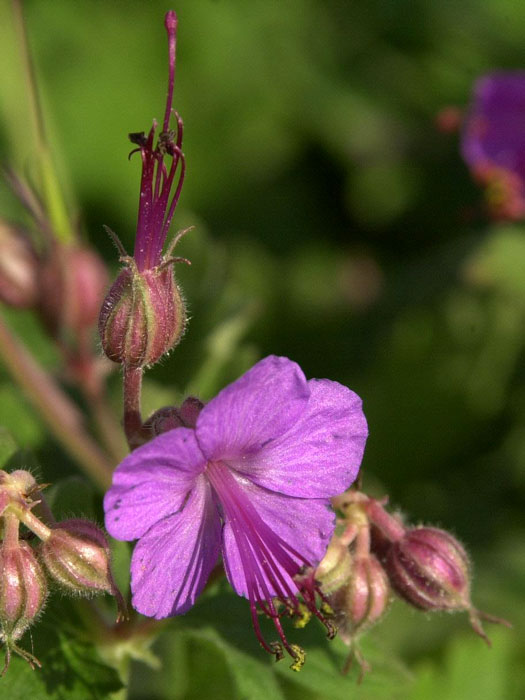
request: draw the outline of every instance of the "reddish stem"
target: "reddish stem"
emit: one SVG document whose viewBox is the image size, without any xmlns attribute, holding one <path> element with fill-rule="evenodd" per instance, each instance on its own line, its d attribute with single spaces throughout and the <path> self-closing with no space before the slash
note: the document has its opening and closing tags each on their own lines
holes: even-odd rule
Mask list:
<svg viewBox="0 0 525 700">
<path fill-rule="evenodd" d="M 143 423 L 141 415 L 141 393 L 143 372 L 142 368 L 130 368 L 124 367 L 123 385 L 124 401 L 124 409 L 123 424 L 124 430 L 129 447 L 132 450 L 144 443 L 142 432 L 143 430 Z"/>
</svg>

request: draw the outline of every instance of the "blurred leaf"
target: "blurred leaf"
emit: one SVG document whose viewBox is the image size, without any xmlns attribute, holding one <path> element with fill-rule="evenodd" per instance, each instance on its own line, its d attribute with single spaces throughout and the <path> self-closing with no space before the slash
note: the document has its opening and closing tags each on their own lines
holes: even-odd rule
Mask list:
<svg viewBox="0 0 525 700">
<path fill-rule="evenodd" d="M 20 393 L 20 389 L 10 381 L 0 382 L 0 425 L 4 425 L 11 432 L 18 443 L 27 446 L 36 448 L 45 440 L 45 430 L 42 423 L 35 413 L 33 409 Z"/>
<path fill-rule="evenodd" d="M 11 458 L 15 455 L 18 449 L 16 442 L 9 432 L 4 428 L 0 426 L 0 469 L 6 469 L 6 466 Z"/>
<path fill-rule="evenodd" d="M 195 395 L 206 398 L 212 396 L 221 388 L 220 379 L 226 368 L 230 368 L 232 364 L 232 359 L 238 355 L 240 344 L 248 329 L 252 325 L 255 313 L 254 304 L 244 304 L 234 313 L 215 327 L 204 341 L 206 354 L 201 366 L 187 388 L 185 393 L 189 395 Z M 249 365 L 245 367 L 236 366 L 235 370 L 239 374 L 248 369 Z"/>
<path fill-rule="evenodd" d="M 494 646 L 489 649 L 476 638 L 463 636 L 453 641 L 447 649 L 443 665 L 440 669 L 432 664 L 421 665 L 414 687 L 407 695 L 407 700 L 464 700 L 469 697 L 478 700 L 511 699 L 509 682 L 511 665 L 511 637 L 508 632 L 500 631 L 491 635 Z"/>
<path fill-rule="evenodd" d="M 219 633 L 210 624 L 210 627 L 196 630 L 186 630 L 185 635 L 190 638 L 208 642 L 221 652 L 223 661 L 231 676 L 236 693 L 238 698 L 250 698 L 250 700 L 267 700 L 271 698 L 277 700 L 283 700 L 284 697 L 280 690 L 272 669 L 264 658 L 257 658 L 239 649 L 221 637 Z M 214 697 L 218 696 L 214 692 Z"/>
<path fill-rule="evenodd" d="M 42 664 L 42 669 L 32 670 L 24 660 L 14 657 L 7 673 L 2 680 L 2 692 L 12 700 L 44 700 L 107 700 L 109 694 L 117 691 L 123 686 L 116 671 L 102 662 L 94 646 L 65 635 L 57 630 L 43 637 L 42 631 L 34 633 L 35 650 Z"/>
<path fill-rule="evenodd" d="M 64 520 L 70 518 L 83 518 L 96 520 L 96 515 L 94 505 L 97 492 L 92 484 L 83 477 L 72 476 L 61 480 L 52 485 L 45 493 L 46 499 L 53 512 L 54 515 L 57 520 Z"/>
<path fill-rule="evenodd" d="M 463 277 L 471 284 L 482 289 L 492 289 L 504 294 L 512 301 L 521 305 L 525 305 L 525 276 L 523 272 L 523 263 L 525 259 L 525 229 L 521 226 L 500 225 L 489 230 L 488 236 L 479 247 L 465 262 L 463 268 Z"/>
<path fill-rule="evenodd" d="M 252 629 L 247 601 L 232 594 L 220 593 L 198 604 L 193 611 L 182 619 L 184 634 L 203 639 L 213 643 L 224 652 L 226 664 L 230 670 L 242 698 L 254 698 L 275 697 L 273 688 L 284 680 L 283 689 L 293 685 L 315 694 L 319 700 L 347 700 L 350 692 L 355 693 L 358 672 L 355 668 L 348 676 L 342 676 L 341 672 L 349 651 L 341 640 L 326 641 L 323 628 L 314 621 L 301 630 L 290 627 L 287 631 L 288 640 L 303 647 L 306 652 L 306 663 L 299 673 L 290 670 L 291 661 L 287 656 L 277 664 L 259 645 Z M 410 678 L 405 668 L 391 656 L 387 658 L 386 654 L 370 645 L 364 645 L 365 656 L 369 656 L 375 670 L 366 679 L 367 694 L 358 697 L 378 697 L 387 687 L 392 697 L 402 696 L 403 691 Z M 260 621 L 263 634 L 268 641 L 277 637 L 272 624 L 262 616 Z"/>
</svg>

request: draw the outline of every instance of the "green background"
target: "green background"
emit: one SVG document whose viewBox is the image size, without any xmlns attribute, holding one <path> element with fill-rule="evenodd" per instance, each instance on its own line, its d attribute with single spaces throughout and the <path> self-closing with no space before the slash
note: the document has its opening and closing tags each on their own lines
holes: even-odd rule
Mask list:
<svg viewBox="0 0 525 700">
<path fill-rule="evenodd" d="M 525 8 L 508 0 L 367 0 L 178 0 L 179 25 L 175 106 L 184 118 L 187 176 L 173 229 L 196 225 L 176 251 L 192 260 L 192 267 L 176 268 L 192 316 L 182 345 L 148 374 L 144 400 L 152 410 L 191 391 L 206 399 L 265 354 L 283 354 L 299 362 L 308 376 L 331 377 L 361 394 L 371 432 L 363 465 L 364 489 L 376 495 L 386 495 L 415 523 L 430 523 L 453 531 L 471 552 L 475 568 L 473 599 L 479 608 L 513 620 L 514 630 L 487 630 L 495 642 L 491 652 L 470 632 L 464 615 L 426 617 L 398 603 L 363 643 L 377 670 L 358 689 L 354 679 L 331 673 L 272 671 L 270 687 L 253 685 L 253 679 L 270 665 L 255 645 L 244 651 L 250 618 L 245 603 L 205 600 L 154 647 L 166 659 L 161 673 L 135 666 L 131 698 L 257 698 L 279 692 L 288 698 L 519 698 L 524 696 L 525 549 L 523 513 L 525 482 L 525 230 L 522 224 L 490 223 L 459 154 L 459 135 L 440 133 L 434 121 L 444 105 L 467 106 L 475 78 L 491 69 L 524 69 Z M 24 4 L 52 144 L 71 210 L 79 214 L 83 233 L 116 271 L 115 250 L 101 227 L 106 223 L 132 250 L 138 197 L 139 159 L 128 161 L 127 133 L 149 129 L 153 117 L 163 118 L 167 71 L 163 2 L 33 0 Z M 1 157 L 30 175 L 34 169 L 31 127 L 8 2 L 0 0 Z M 75 472 L 75 466 L 48 437 L 40 422 L 3 372 L 0 376 L 0 422 L 36 454 L 46 481 Z M 56 365 L 55 353 L 29 313 L 8 313 L 11 322 L 50 368 Z M 24 221 L 23 213 L 2 186 L 0 202 L 4 217 Z M 242 622 L 237 638 L 219 618 L 230 602 Z M 119 375 L 110 378 L 115 410 L 119 411 Z"/>
</svg>

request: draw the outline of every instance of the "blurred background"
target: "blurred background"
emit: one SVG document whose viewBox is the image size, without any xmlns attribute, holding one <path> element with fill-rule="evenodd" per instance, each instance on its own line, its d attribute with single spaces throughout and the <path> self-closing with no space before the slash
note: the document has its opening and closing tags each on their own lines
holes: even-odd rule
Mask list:
<svg viewBox="0 0 525 700">
<path fill-rule="evenodd" d="M 481 197 L 459 155 L 459 134 L 437 129 L 436 116 L 445 106 L 467 107 L 475 78 L 492 69 L 525 69 L 525 9 L 508 0 L 367 0 L 178 0 L 179 27 L 174 105 L 184 119 L 187 178 L 172 230 L 196 225 L 176 250 L 193 264 L 176 268 L 192 318 L 181 346 L 146 376 L 145 401 L 152 410 L 191 391 L 206 399 L 265 354 L 274 353 L 293 357 L 310 377 L 329 377 L 351 387 L 363 398 L 371 432 L 363 465 L 364 489 L 374 495 L 386 495 L 415 523 L 429 523 L 452 531 L 471 552 L 475 568 L 473 599 L 479 608 L 513 620 L 514 630 L 487 629 L 495 644 L 489 652 L 470 630 L 465 615 L 425 617 L 397 601 L 385 621 L 370 632 L 363 646 L 374 659 L 399 658 L 396 680 L 376 684 L 373 672 L 360 688 L 335 674 L 329 697 L 524 698 L 525 548 L 523 509 L 525 474 L 525 226 L 488 221 Z M 140 158 L 128 159 L 128 132 L 148 130 L 154 117 L 163 118 L 168 56 L 162 15 L 170 7 L 160 2 L 83 0 L 79 2 L 33 0 L 23 3 L 46 116 L 62 180 L 85 237 L 116 271 L 118 257 L 101 224 L 109 225 L 132 251 L 139 189 Z M 8 0 L 1 0 L 0 157 L 30 175 L 33 143 L 27 103 Z M 0 377 L 0 422 L 36 454 L 47 479 L 75 470 L 2 370 Z M 135 671 L 136 697 L 199 697 L 211 691 L 188 683 L 178 695 L 168 694 L 180 669 L 160 674 Z M 31 316 L 18 312 L 8 318 L 51 369 L 57 358 Z M 278 677 L 287 698 L 328 698 L 326 690 L 290 674 Z M 25 221 L 22 209 L 2 185 L 0 196 L 2 217 Z M 119 412 L 119 375 L 110 378 L 115 408 Z M 218 651 L 197 649 L 192 658 L 211 658 Z M 222 697 L 215 677 L 214 698 Z"/>
</svg>

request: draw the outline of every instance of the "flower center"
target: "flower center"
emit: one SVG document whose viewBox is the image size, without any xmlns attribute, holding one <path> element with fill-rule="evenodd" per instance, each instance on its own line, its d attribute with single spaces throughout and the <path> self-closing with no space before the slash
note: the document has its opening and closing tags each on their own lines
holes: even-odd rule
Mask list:
<svg viewBox="0 0 525 700">
<path fill-rule="evenodd" d="M 300 553 L 273 531 L 260 515 L 250 500 L 249 494 L 224 462 L 208 462 L 206 474 L 222 505 L 225 520 L 230 526 L 237 548 L 246 583 L 246 592 L 249 600 L 254 630 L 262 648 L 275 655 L 277 660 L 283 658 L 283 647 L 293 659 L 292 669 L 299 670 L 304 662 L 305 653 L 299 645 L 289 643 L 282 626 L 281 615 L 287 615 L 296 619 L 296 626 L 304 626 L 313 613 L 325 624 L 331 637 L 335 634 L 333 626 L 317 609 L 316 593 L 320 593 L 314 578 L 311 564 Z M 268 644 L 261 633 L 258 617 L 259 610 L 272 620 L 281 641 Z M 311 573 L 302 575 L 307 569 Z"/>
</svg>

